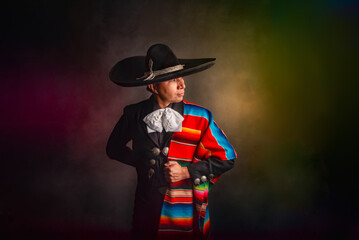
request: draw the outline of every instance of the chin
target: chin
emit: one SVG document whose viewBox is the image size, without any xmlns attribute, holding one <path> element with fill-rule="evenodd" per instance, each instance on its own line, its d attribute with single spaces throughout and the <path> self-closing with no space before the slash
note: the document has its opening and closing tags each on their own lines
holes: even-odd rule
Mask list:
<svg viewBox="0 0 359 240">
<path fill-rule="evenodd" d="M 179 97 L 181 98 L 176 98 L 176 99 L 171 102 L 173 103 L 178 103 L 182 101 L 183 99 L 183 97 Z"/>
</svg>

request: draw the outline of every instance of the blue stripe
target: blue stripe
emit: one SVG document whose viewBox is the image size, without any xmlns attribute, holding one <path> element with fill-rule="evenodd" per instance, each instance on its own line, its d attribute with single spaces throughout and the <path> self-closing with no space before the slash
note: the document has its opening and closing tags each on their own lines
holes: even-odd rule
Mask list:
<svg viewBox="0 0 359 240">
<path fill-rule="evenodd" d="M 182 217 L 186 218 L 193 217 L 193 205 L 191 204 L 170 204 L 166 202 L 163 202 L 163 205 L 161 214 L 162 216 L 166 216 L 174 218 L 182 218 Z"/>
<path fill-rule="evenodd" d="M 236 157 L 234 150 L 228 140 L 225 136 L 221 130 L 216 124 L 213 120 L 210 124 L 210 127 L 212 134 L 215 138 L 220 146 L 223 147 L 226 153 L 226 158 L 229 159 L 235 159 Z"/>
<path fill-rule="evenodd" d="M 204 221 L 204 223 L 208 220 L 209 220 L 210 215 L 209 214 L 209 206 L 207 205 L 206 209 L 206 213 Z"/>
<path fill-rule="evenodd" d="M 209 121 L 211 113 L 206 109 L 195 105 L 187 104 L 185 102 L 184 107 L 184 115 L 191 115 L 200 117 L 204 117 L 205 118 Z"/>
<path fill-rule="evenodd" d="M 207 119 L 209 123 L 209 127 L 213 136 L 217 141 L 218 145 L 222 147 L 225 151 L 227 160 L 228 159 L 235 159 L 236 157 L 235 151 L 224 134 L 223 134 L 221 130 L 213 120 L 213 117 L 210 111 L 202 107 L 190 104 L 184 104 L 184 115 L 189 115 L 206 118 Z"/>
</svg>

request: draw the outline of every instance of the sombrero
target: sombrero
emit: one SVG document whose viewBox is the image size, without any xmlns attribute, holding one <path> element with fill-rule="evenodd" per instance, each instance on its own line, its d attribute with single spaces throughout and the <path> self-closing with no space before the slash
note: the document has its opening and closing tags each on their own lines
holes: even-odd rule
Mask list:
<svg viewBox="0 0 359 240">
<path fill-rule="evenodd" d="M 141 86 L 164 81 L 185 76 L 199 72 L 209 68 L 215 64 L 215 58 L 187 59 L 181 59 L 177 58 L 171 49 L 167 46 L 163 44 L 154 44 L 148 50 L 146 56 L 137 56 L 126 58 L 120 61 L 113 66 L 109 74 L 110 79 L 115 83 L 121 86 L 128 87 Z"/>
</svg>

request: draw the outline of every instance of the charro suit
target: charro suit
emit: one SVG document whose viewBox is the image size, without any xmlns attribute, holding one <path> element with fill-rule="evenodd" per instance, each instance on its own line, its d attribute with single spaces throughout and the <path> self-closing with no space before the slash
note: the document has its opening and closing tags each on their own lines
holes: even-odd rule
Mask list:
<svg viewBox="0 0 359 240">
<path fill-rule="evenodd" d="M 133 218 L 133 227 L 139 231 L 143 231 L 154 235 L 157 229 L 166 233 L 173 231 L 177 233 L 182 232 L 199 232 L 203 235 L 209 224 L 207 204 L 208 189 L 218 178 L 221 174 L 233 167 L 236 154 L 223 133 L 214 122 L 209 111 L 194 104 L 187 102 L 172 103 L 170 107 L 181 114 L 184 118 L 182 131 L 177 133 L 169 132 L 149 134 L 142 119 L 158 107 L 156 101 L 152 97 L 144 101 L 125 107 L 123 115 L 115 127 L 109 139 L 107 147 L 107 153 L 109 157 L 136 167 L 138 179 L 135 200 L 135 206 Z M 182 166 L 187 166 L 192 178 L 173 184 L 169 184 L 164 181 L 163 172 L 163 164 L 169 160 L 176 161 Z M 132 149 L 125 145 L 132 140 Z M 175 218 L 187 219 L 185 223 Z M 202 226 L 198 227 L 198 219 L 202 222 Z M 182 196 L 175 195 L 180 189 Z M 147 224 L 149 228 L 143 228 L 142 224 Z"/>
</svg>

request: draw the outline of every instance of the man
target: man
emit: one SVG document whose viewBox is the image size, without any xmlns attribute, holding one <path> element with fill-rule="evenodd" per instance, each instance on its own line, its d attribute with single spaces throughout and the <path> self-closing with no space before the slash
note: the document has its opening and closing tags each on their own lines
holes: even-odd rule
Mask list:
<svg viewBox="0 0 359 240">
<path fill-rule="evenodd" d="M 208 238 L 209 229 L 208 192 L 210 188 L 224 172 L 232 168 L 236 157 L 236 153 L 221 130 L 214 121 L 212 115 L 208 110 L 189 102 L 183 100 L 186 85 L 182 77 L 210 68 L 214 63 L 215 59 L 211 58 L 203 59 L 178 59 L 167 45 L 157 44 L 150 47 L 146 56 L 140 56 L 127 58 L 117 63 L 110 72 L 110 79 L 121 86 L 147 86 L 148 90 L 152 92 L 152 96 L 148 99 L 139 103 L 130 105 L 124 108 L 124 113 L 112 132 L 107 145 L 107 153 L 109 157 L 135 167 L 137 172 L 137 185 L 133 218 L 132 238 L 137 239 L 203 239 Z M 125 145 L 132 140 L 132 148 Z"/>
</svg>

